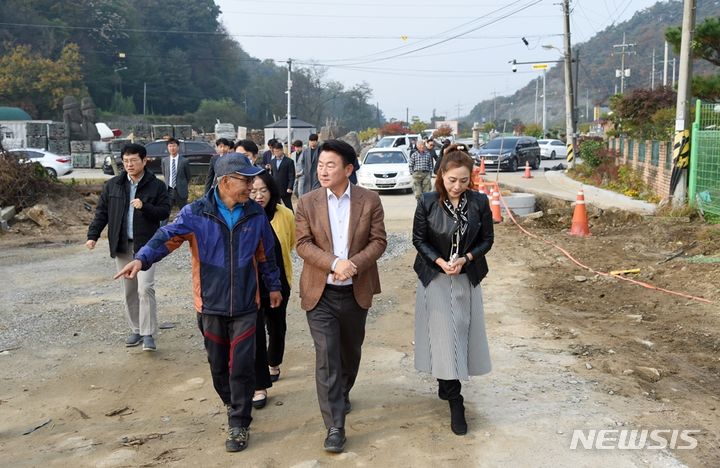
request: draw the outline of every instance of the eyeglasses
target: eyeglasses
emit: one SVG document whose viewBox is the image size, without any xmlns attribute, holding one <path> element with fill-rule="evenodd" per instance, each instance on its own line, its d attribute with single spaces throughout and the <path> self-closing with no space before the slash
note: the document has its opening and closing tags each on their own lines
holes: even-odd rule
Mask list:
<svg viewBox="0 0 720 468">
<path fill-rule="evenodd" d="M 123 159 L 122 163 L 127 166 L 130 165 L 141 164 L 143 160 L 139 159 Z"/>
<path fill-rule="evenodd" d="M 255 196 L 260 195 L 264 196 L 268 194 L 269 194 L 269 190 L 267 188 L 264 188 L 260 189 L 254 189 L 250 191 L 250 195 L 254 197 Z"/>
</svg>

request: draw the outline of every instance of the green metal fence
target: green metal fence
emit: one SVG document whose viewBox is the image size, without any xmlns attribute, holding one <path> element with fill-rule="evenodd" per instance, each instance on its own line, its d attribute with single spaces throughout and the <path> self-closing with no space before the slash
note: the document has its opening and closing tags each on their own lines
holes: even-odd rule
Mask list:
<svg viewBox="0 0 720 468">
<path fill-rule="evenodd" d="M 704 103 L 698 100 L 696 107 L 696 117 L 692 128 L 690 165 L 688 194 L 690 202 L 696 204 L 701 210 L 715 214 L 720 216 L 720 103 Z"/>
</svg>

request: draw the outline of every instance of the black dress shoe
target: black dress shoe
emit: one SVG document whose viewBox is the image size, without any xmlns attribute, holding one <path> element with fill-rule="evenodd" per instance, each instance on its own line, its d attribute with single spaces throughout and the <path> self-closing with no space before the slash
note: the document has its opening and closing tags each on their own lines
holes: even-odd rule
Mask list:
<svg viewBox="0 0 720 468">
<path fill-rule="evenodd" d="M 458 399 L 449 400 L 449 404 L 451 413 L 451 430 L 457 435 L 465 435 L 467 432 L 467 423 L 465 417 L 465 409 L 463 403 L 464 399 L 461 395 Z"/>
<path fill-rule="evenodd" d="M 324 442 L 324 449 L 329 452 L 334 453 L 341 453 L 344 449 L 344 447 L 346 440 L 344 428 L 330 427 L 328 431 L 328 434 Z"/>
<path fill-rule="evenodd" d="M 225 444 L 227 452 L 238 452 L 243 450 L 247 447 L 249 438 L 249 429 L 246 427 L 230 427 L 228 432 L 228 436 Z"/>
<path fill-rule="evenodd" d="M 344 410 L 344 414 L 346 415 L 350 413 L 352 409 L 352 407 L 351 403 L 349 399 L 346 399 L 345 402 Z"/>
</svg>

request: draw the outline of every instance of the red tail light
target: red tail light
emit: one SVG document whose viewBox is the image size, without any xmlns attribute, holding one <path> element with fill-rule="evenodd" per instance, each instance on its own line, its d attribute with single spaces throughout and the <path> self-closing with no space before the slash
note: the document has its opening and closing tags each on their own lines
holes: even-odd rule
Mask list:
<svg viewBox="0 0 720 468">
<path fill-rule="evenodd" d="M 71 162 L 71 159 L 69 158 L 57 158 L 56 161 L 63 164 Z"/>
</svg>

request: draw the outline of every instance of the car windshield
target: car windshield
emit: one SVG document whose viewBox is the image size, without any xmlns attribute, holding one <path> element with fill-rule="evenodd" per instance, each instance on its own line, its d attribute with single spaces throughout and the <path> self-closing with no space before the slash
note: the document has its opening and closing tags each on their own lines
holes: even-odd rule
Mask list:
<svg viewBox="0 0 720 468">
<path fill-rule="evenodd" d="M 482 149 L 500 149 L 502 144 L 502 149 L 509 148 L 513 148 L 516 144 L 518 140 L 517 138 L 498 138 L 491 140 L 484 145 Z"/>
<path fill-rule="evenodd" d="M 403 153 L 396 151 L 389 152 L 376 152 L 368 153 L 365 158 L 364 164 L 403 164 L 407 163 L 407 162 Z"/>
<path fill-rule="evenodd" d="M 376 145 L 376 147 L 382 148 L 391 147 L 395 139 L 392 137 L 385 137 L 378 141 Z"/>
</svg>

